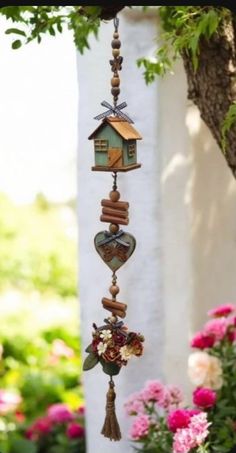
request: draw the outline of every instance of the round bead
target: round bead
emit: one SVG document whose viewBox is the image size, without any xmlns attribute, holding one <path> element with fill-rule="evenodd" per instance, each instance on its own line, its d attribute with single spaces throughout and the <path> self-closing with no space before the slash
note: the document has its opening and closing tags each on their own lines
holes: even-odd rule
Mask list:
<svg viewBox="0 0 236 453">
<path fill-rule="evenodd" d="M 119 77 L 114 77 L 111 79 L 111 83 L 112 87 L 119 87 L 120 83 L 120 81 Z"/>
<path fill-rule="evenodd" d="M 118 87 L 112 87 L 111 92 L 113 96 L 118 96 L 120 93 L 120 88 Z"/>
<path fill-rule="evenodd" d="M 109 229 L 109 230 L 112 234 L 116 234 L 119 230 L 119 225 L 115 224 L 110 224 Z"/>
<path fill-rule="evenodd" d="M 111 45 L 113 49 L 119 49 L 121 46 L 121 41 L 119 39 L 116 39 L 112 40 L 112 41 Z"/>
<path fill-rule="evenodd" d="M 112 54 L 116 59 L 120 54 L 120 50 L 118 49 L 114 49 L 112 50 Z"/>
<path fill-rule="evenodd" d="M 111 201 L 115 202 L 119 200 L 120 198 L 120 192 L 116 190 L 114 190 L 110 192 L 109 195 Z"/>
<path fill-rule="evenodd" d="M 115 324 L 116 323 L 118 319 L 117 316 L 114 315 L 108 318 L 108 320 L 113 324 Z"/>
<path fill-rule="evenodd" d="M 118 32 L 114 32 L 113 37 L 114 39 L 118 39 L 119 37 L 119 33 Z"/>
<path fill-rule="evenodd" d="M 116 296 L 119 292 L 120 290 L 118 286 L 116 285 L 111 285 L 109 289 L 109 293 L 110 292 L 112 296 Z"/>
</svg>

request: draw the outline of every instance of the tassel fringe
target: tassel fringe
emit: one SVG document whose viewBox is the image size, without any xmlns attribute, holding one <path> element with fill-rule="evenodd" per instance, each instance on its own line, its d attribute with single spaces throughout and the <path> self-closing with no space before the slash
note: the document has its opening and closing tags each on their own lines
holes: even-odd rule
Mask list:
<svg viewBox="0 0 236 453">
<path fill-rule="evenodd" d="M 115 409 L 115 402 L 116 394 L 114 389 L 115 385 L 113 380 L 111 376 L 111 380 L 109 382 L 109 387 L 106 398 L 106 415 L 103 427 L 101 432 L 104 436 L 105 437 L 111 439 L 109 440 L 119 441 L 121 438 L 121 433 L 118 421 L 117 420 Z"/>
</svg>

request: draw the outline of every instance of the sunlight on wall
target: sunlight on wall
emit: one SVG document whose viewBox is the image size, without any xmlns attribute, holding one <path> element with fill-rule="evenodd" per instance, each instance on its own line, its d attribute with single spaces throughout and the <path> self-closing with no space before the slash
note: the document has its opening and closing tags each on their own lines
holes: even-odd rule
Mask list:
<svg viewBox="0 0 236 453">
<path fill-rule="evenodd" d="M 48 36 L 43 37 L 41 44 L 33 43 L 27 45 L 18 50 L 11 50 L 11 43 L 15 38 L 4 34 L 4 30 L 12 25 L 1 18 L 0 53 L 0 80 L 1 92 L 0 115 L 1 132 L 0 137 L 0 190 L 5 192 L 18 203 L 24 203 L 32 201 L 37 192 L 43 192 L 51 201 L 63 201 L 76 196 L 76 153 L 77 131 L 77 114 L 78 94 L 76 68 L 76 53 L 71 33 L 67 31 L 53 38 Z"/>
</svg>

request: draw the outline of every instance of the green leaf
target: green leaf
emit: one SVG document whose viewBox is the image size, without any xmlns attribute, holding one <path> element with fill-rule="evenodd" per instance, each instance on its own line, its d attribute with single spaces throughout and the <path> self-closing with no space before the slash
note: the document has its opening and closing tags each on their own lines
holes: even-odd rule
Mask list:
<svg viewBox="0 0 236 453">
<path fill-rule="evenodd" d="M 25 32 L 22 30 L 15 28 L 10 28 L 6 30 L 5 33 L 6 34 L 13 34 L 11 33 L 18 34 L 24 36 L 26 36 Z"/>
<path fill-rule="evenodd" d="M 90 344 L 86 347 L 85 352 L 92 353 L 93 352 L 92 345 L 93 344 Z"/>
<path fill-rule="evenodd" d="M 86 371 L 92 369 L 94 367 L 95 367 L 99 360 L 96 354 L 92 353 L 89 353 L 89 354 L 85 360 L 83 364 L 83 370 Z"/>
<path fill-rule="evenodd" d="M 28 453 L 36 453 L 37 451 L 36 445 L 32 442 L 28 440 L 19 438 L 17 439 L 13 439 L 11 443 L 11 450 L 10 448 L 11 453 L 17 453 L 21 452 Z"/>
<path fill-rule="evenodd" d="M 109 375 L 110 376 L 118 375 L 121 369 L 121 367 L 120 367 L 114 363 L 108 362 L 102 359 L 100 359 L 100 361 L 102 365 L 103 371 L 104 373 Z"/>
<path fill-rule="evenodd" d="M 15 49 L 17 49 L 21 47 L 22 45 L 22 44 L 21 40 L 15 40 L 12 44 L 12 48 Z"/>
</svg>

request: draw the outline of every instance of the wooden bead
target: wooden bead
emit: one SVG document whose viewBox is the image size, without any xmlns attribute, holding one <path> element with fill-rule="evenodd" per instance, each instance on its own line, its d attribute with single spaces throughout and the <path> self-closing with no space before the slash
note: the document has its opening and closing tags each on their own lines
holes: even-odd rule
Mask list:
<svg viewBox="0 0 236 453">
<path fill-rule="evenodd" d="M 118 49 L 114 49 L 112 50 L 112 54 L 116 59 L 120 54 L 120 50 Z"/>
<path fill-rule="evenodd" d="M 114 297 L 118 294 L 120 290 L 118 286 L 116 285 L 111 285 L 109 289 L 110 294 Z"/>
<path fill-rule="evenodd" d="M 111 90 L 112 95 L 114 96 L 118 96 L 120 93 L 120 89 L 117 87 L 113 87 Z"/>
<path fill-rule="evenodd" d="M 119 49 L 121 46 L 121 41 L 118 39 L 113 39 L 111 45 L 113 49 Z"/>
<path fill-rule="evenodd" d="M 120 83 L 120 78 L 118 77 L 113 77 L 111 80 L 111 86 L 114 87 L 119 87 Z"/>
<path fill-rule="evenodd" d="M 119 37 L 119 33 L 118 32 L 114 32 L 113 37 L 114 39 L 118 39 Z"/>
<path fill-rule="evenodd" d="M 112 216 L 120 218 L 124 218 L 124 219 L 128 218 L 128 211 L 125 211 L 114 209 L 107 207 L 103 207 L 102 210 L 102 214 L 107 215 L 112 215 Z"/>
<path fill-rule="evenodd" d="M 110 192 L 109 195 L 111 201 L 113 202 L 117 202 L 120 198 L 120 192 L 116 190 L 114 190 Z"/>
<path fill-rule="evenodd" d="M 109 231 L 113 234 L 114 234 L 118 233 L 119 229 L 119 225 L 115 224 L 110 224 L 109 229 Z"/>
</svg>

